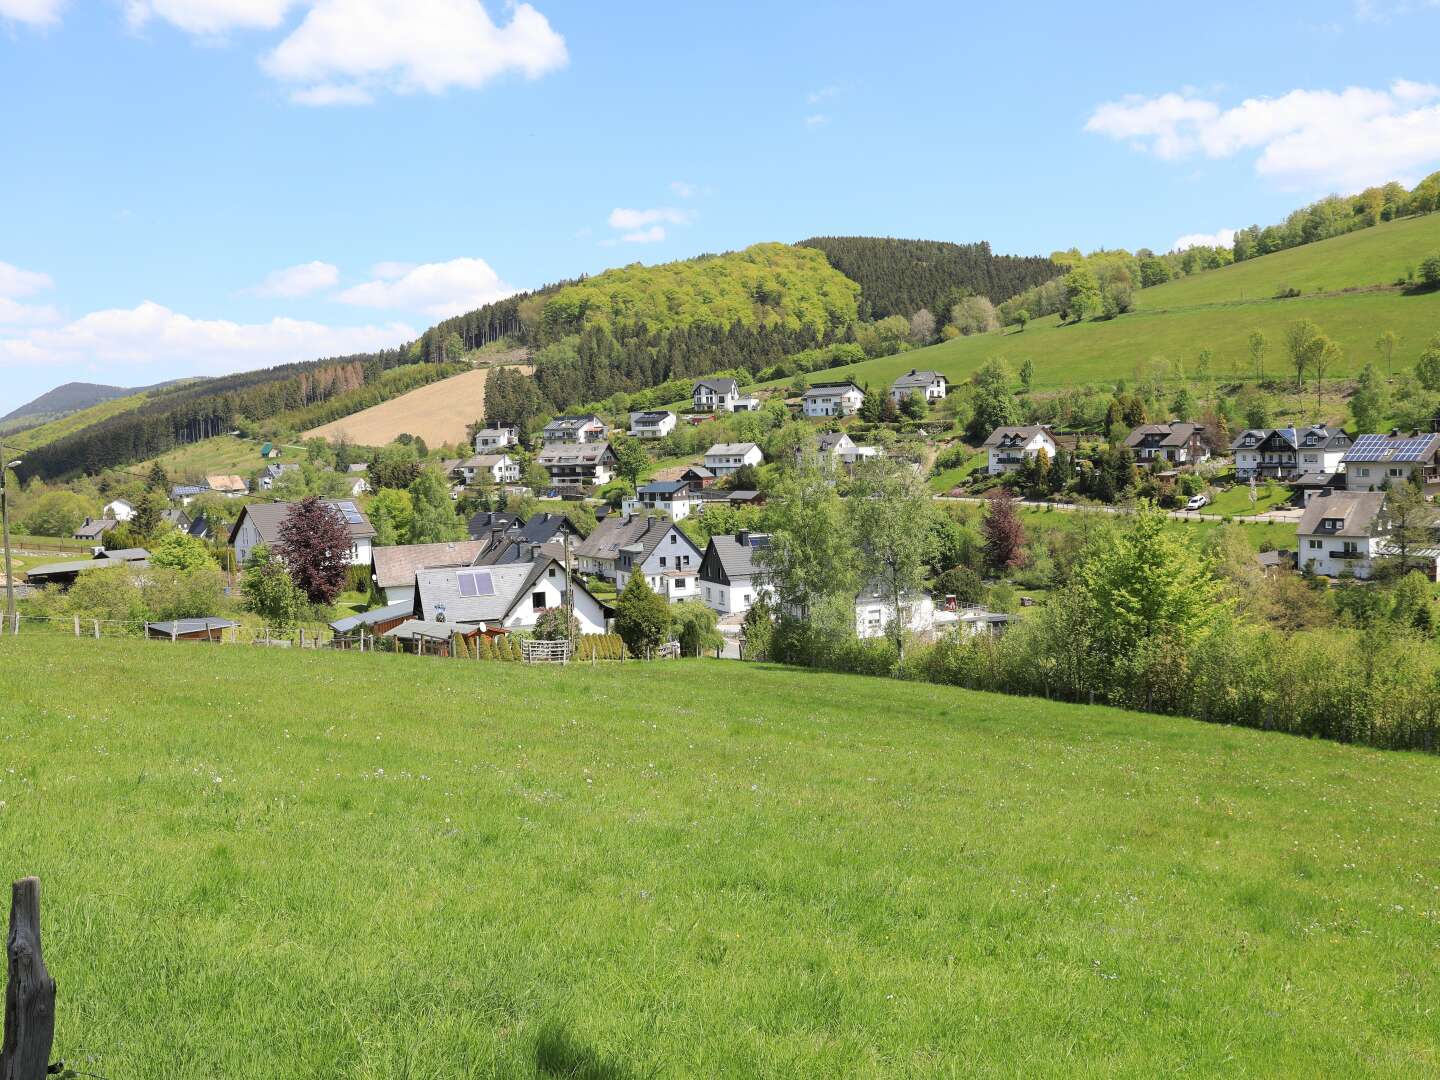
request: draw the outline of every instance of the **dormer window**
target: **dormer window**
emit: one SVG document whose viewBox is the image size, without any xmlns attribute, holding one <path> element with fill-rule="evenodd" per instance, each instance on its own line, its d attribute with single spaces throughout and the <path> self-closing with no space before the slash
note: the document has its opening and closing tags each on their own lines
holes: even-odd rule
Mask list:
<svg viewBox="0 0 1440 1080">
<path fill-rule="evenodd" d="M 1343 519 L 1330 518 L 1326 518 L 1322 520 L 1322 529 L 1329 531 L 1339 531 L 1343 526 Z"/>
</svg>

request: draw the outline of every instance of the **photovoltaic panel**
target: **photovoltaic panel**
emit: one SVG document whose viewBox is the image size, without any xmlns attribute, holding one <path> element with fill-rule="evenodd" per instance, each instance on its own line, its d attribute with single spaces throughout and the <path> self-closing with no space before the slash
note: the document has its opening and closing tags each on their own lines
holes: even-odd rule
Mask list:
<svg viewBox="0 0 1440 1080">
<path fill-rule="evenodd" d="M 1425 435 L 1417 437 L 1401 438 L 1375 434 L 1367 434 L 1358 437 L 1345 455 L 1344 461 L 1418 461 L 1427 456 L 1435 441 L 1435 435 Z"/>
</svg>

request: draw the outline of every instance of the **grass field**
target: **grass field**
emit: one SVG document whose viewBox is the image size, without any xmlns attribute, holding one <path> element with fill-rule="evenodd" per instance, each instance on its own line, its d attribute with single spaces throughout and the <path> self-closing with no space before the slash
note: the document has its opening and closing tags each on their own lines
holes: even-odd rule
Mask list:
<svg viewBox="0 0 1440 1080">
<path fill-rule="evenodd" d="M 62 437 L 109 418 L 135 409 L 151 399 L 151 393 L 147 391 L 106 401 L 26 430 L 4 436 L 6 444 L 20 450 L 31 450 L 48 444 Z"/>
<path fill-rule="evenodd" d="M 246 439 L 228 435 L 223 435 L 172 449 L 156 459 L 174 481 L 198 480 L 212 474 L 236 474 L 248 479 L 270 462 L 261 458 L 259 452 L 264 440 Z M 281 456 L 270 461 L 300 463 L 307 459 L 307 451 L 296 446 L 277 443 Z M 145 462 L 129 468 L 132 473 L 144 473 L 152 462 Z"/>
<path fill-rule="evenodd" d="M 1015 1075 L 1434 1075 L 1440 1038 L 1434 1015 L 1440 935 L 1440 761 L 1153 717 L 883 681 L 705 661 L 550 670 L 384 656 L 25 637 L 0 640 L 0 696 L 7 721 L 0 781 L 0 846 L 7 874 L 42 874 L 46 960 L 60 987 L 55 1057 L 103 1077 L 305 1077 Z"/>
</svg>

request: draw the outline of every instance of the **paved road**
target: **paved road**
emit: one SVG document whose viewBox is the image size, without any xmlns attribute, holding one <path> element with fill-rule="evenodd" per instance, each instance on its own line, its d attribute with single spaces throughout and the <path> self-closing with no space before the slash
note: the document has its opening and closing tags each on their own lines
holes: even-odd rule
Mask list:
<svg viewBox="0 0 1440 1080">
<path fill-rule="evenodd" d="M 1039 509 L 1051 509 L 1058 512 L 1092 512 L 1122 514 L 1133 512 L 1131 507 L 1099 505 L 1082 505 L 1034 500 L 1017 500 L 1021 506 Z M 1228 515 L 1231 521 L 1250 523 L 1297 523 L 1302 515 L 1301 509 L 1287 509 L 1250 516 Z M 1178 520 L 1223 522 L 1227 516 L 1218 514 L 1180 510 L 1167 511 L 1168 516 Z M 950 496 L 934 496 L 939 501 L 982 504 L 986 501 L 984 497 Z"/>
</svg>

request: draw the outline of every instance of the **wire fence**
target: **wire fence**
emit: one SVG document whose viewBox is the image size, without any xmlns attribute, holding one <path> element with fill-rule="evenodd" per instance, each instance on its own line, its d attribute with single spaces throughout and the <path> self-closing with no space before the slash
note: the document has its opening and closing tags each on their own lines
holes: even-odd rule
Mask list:
<svg viewBox="0 0 1440 1080">
<path fill-rule="evenodd" d="M 0 637 L 38 634 L 95 639 L 114 637 L 172 642 L 202 641 L 217 644 L 237 644 L 289 648 L 335 648 L 337 638 L 333 632 L 306 628 L 278 628 L 238 624 L 186 626 L 186 620 L 158 622 L 91 618 L 82 616 L 42 616 L 18 614 L 12 619 L 0 616 Z"/>
</svg>

